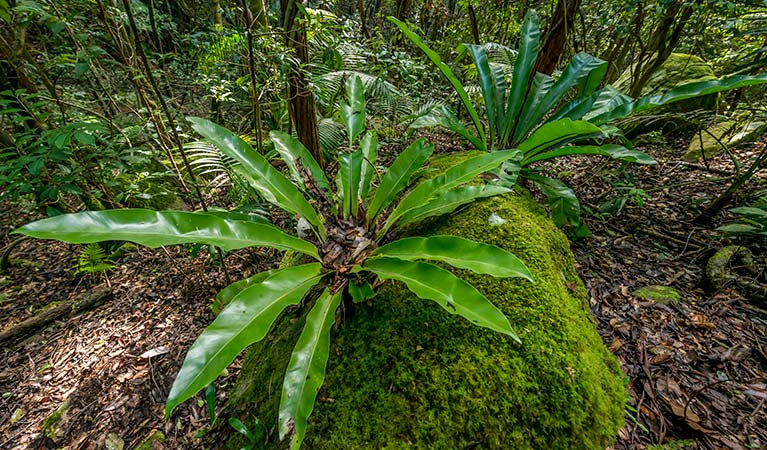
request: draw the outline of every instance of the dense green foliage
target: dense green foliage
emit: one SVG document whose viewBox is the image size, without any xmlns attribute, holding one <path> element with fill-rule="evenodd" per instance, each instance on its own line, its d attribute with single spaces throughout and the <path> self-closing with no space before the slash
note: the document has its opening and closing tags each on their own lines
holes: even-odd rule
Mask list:
<svg viewBox="0 0 767 450">
<path fill-rule="evenodd" d="M 215 305 L 225 308 L 191 348 L 169 397 L 167 412 L 210 384 L 244 347 L 267 337 L 275 322 L 285 333 L 274 337 L 276 350 L 257 347 L 275 370 L 264 383 L 282 392 L 259 398 L 259 413 L 298 447 L 308 426 L 313 447 L 359 448 L 376 433 L 381 445 L 402 446 L 409 438 L 442 446 L 598 448 L 607 444 L 620 424 L 622 394 L 614 363 L 575 304 L 582 294 L 560 234 L 531 231 L 548 227 L 526 199 L 523 208 L 500 206 L 498 198 L 473 207 L 478 217 L 443 218 L 480 199 L 509 194 L 521 177 L 544 195 L 551 220 L 577 238 L 589 234 L 579 219 L 581 205 L 552 159 L 581 155 L 612 158 L 624 163 L 655 164 L 626 137 L 643 114 L 666 123 L 674 105 L 691 130 L 733 123 L 732 131 L 766 122 L 767 7 L 751 0 L 673 1 L 660 0 L 574 1 L 371 0 L 206 2 L 0 0 L 0 200 L 47 219 L 20 228 L 27 235 L 87 245 L 75 250 L 76 272 L 98 272 L 111 267 L 113 257 L 94 242 L 123 239 L 149 246 L 190 244 L 194 254 L 207 246 L 225 268 L 227 252 L 259 245 L 298 254 L 303 260 L 231 284 L 219 293 Z M 425 165 L 436 148 L 413 133 L 437 133 L 435 125 L 457 134 L 465 146 L 483 151 L 431 170 Z M 765 227 L 763 202 L 733 209 L 738 221 L 719 228 L 731 236 L 763 237 Z M 740 186 L 765 167 L 767 150 L 733 162 L 738 174 L 710 215 L 726 207 Z M 617 213 L 628 203 L 643 205 L 647 193 L 621 185 L 626 194 L 593 214 Z M 493 229 L 484 222 L 491 204 L 522 220 Z M 387 349 L 387 341 L 398 342 L 391 356 L 419 363 L 405 367 L 366 352 Z M 443 310 L 498 333 L 476 330 L 411 296 L 434 300 Z M 359 314 L 336 331 L 341 342 L 329 342 L 341 308 Z M 377 399 L 375 420 L 361 414 L 365 389 Z M 448 337 L 417 356 L 403 337 L 432 342 Z M 253 446 L 268 435 L 230 422 Z M 446 385 L 463 394 L 476 387 L 484 388 L 478 400 L 455 400 Z M 380 376 L 383 384 L 406 386 L 396 394 L 361 382 Z M 324 389 L 340 403 L 315 405 L 316 391 Z M 280 318 L 283 310 L 305 313 L 291 326 Z M 678 84 L 668 69 L 688 74 L 695 82 Z M 575 295 L 558 285 L 555 268 L 563 272 Z M 355 434 L 336 432 L 342 420 L 353 424 Z M 532 278 L 542 279 L 540 286 L 506 278 Z M 530 367 L 544 371 L 540 378 L 527 377 Z M 323 410 L 314 422 L 308 418 L 314 407 Z M 485 412 L 481 419 L 466 413 L 470 408 Z M 331 368 L 328 383 L 322 384 L 327 363 Z M 382 295 L 372 297 L 385 279 Z"/>
<path fill-rule="evenodd" d="M 37 238 L 56 239 L 73 243 L 89 243 L 107 240 L 127 240 L 152 247 L 197 242 L 232 250 L 249 246 L 263 246 L 303 253 L 317 261 L 255 275 L 230 285 L 219 294 L 225 307 L 191 346 L 167 399 L 166 418 L 178 405 L 212 383 L 245 347 L 264 338 L 283 310 L 304 300 L 314 301 L 285 371 L 279 414 L 279 438 L 288 440 L 291 448 L 300 448 L 318 390 L 322 385 L 329 353 L 331 325 L 350 284 L 364 285 L 377 279 L 401 281 L 421 299 L 433 300 L 451 314 L 458 314 L 477 326 L 492 329 L 520 341 L 504 314 L 473 286 L 445 269 L 421 260 L 434 260 L 484 275 L 533 279 L 526 266 L 515 255 L 493 246 L 448 235 L 402 239 L 380 246 L 387 238 L 387 231 L 449 212 L 476 199 L 505 193 L 510 190 L 490 185 L 478 189 L 462 188 L 479 174 L 520 156 L 516 150 L 476 156 L 454 165 L 433 179 L 424 180 L 394 203 L 399 193 L 408 186 L 411 177 L 434 149 L 419 139 L 391 164 L 375 190 L 370 189 L 378 151 L 375 134 L 365 134 L 365 106 L 362 83 L 358 76 L 347 81 L 348 103 L 342 103 L 341 115 L 346 125 L 349 147 L 358 147 L 352 152 L 339 154 L 335 191 L 323 171 L 304 146 L 288 135 L 275 133 L 271 136 L 292 177 L 292 182 L 238 136 L 204 119 L 190 118 L 195 130 L 229 157 L 237 161 L 240 174 L 269 202 L 307 222 L 311 231 L 305 239 L 289 236 L 272 225 L 202 213 L 124 209 L 63 215 L 25 225 L 16 231 Z M 309 294 L 316 287 L 321 293 Z"/>
</svg>

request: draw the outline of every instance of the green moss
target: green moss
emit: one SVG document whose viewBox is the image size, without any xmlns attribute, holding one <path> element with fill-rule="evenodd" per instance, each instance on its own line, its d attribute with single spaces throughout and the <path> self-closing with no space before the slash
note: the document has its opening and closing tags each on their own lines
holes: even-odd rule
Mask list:
<svg viewBox="0 0 767 450">
<path fill-rule="evenodd" d="M 56 410 L 43 420 L 41 425 L 41 429 L 47 438 L 55 438 L 59 432 L 59 431 L 69 409 L 70 403 L 68 397 Z"/>
<path fill-rule="evenodd" d="M 647 450 L 684 450 L 690 448 L 698 448 L 694 440 L 675 440 L 661 445 L 651 445 L 647 447 Z"/>
<path fill-rule="evenodd" d="M 641 92 L 642 96 L 661 94 L 683 84 L 701 81 L 706 81 L 718 79 L 710 65 L 698 56 L 681 53 L 672 53 L 668 58 L 650 77 Z M 715 108 L 718 94 L 712 94 L 673 103 L 658 110 L 654 110 L 649 114 L 657 114 L 661 111 L 686 112 L 700 109 L 711 110 Z M 615 82 L 614 86 L 624 92 L 629 92 L 633 75 L 636 69 L 632 67 L 626 70 Z"/>
<path fill-rule="evenodd" d="M 632 294 L 636 297 L 640 299 L 648 300 L 663 304 L 678 304 L 682 296 L 679 291 L 671 287 L 657 285 L 659 286 L 647 286 L 637 290 Z"/>
<path fill-rule="evenodd" d="M 727 145 L 730 139 L 730 135 L 735 132 L 736 123 L 731 121 L 725 121 L 713 125 L 697 134 L 692 137 L 687 152 L 683 158 L 686 161 L 694 162 L 700 160 L 705 154 L 705 158 L 709 159 L 724 150 L 722 144 Z"/>
<path fill-rule="evenodd" d="M 567 238 L 552 225 L 538 205 L 526 196 L 508 196 L 479 202 L 462 213 L 430 223 L 428 233 L 453 234 L 506 247 L 526 262 L 536 278 L 535 284 L 518 279 L 501 279 L 459 272 L 502 309 L 521 338 L 521 345 L 498 333 L 476 327 L 461 318 L 448 314 L 434 302 L 416 298 L 400 284 L 386 284 L 370 304 L 344 308 L 342 327 L 334 330 L 327 376 L 309 422 L 304 449 L 410 448 L 439 449 L 477 448 L 490 449 L 602 449 L 612 441 L 623 422 L 623 409 L 626 396 L 618 363 L 603 344 L 592 323 L 585 290 L 577 276 Z M 284 317 L 267 340 L 252 347 L 243 364 L 242 374 L 229 405 L 240 419 L 250 414 L 260 419 L 268 430 L 276 426 L 282 379 L 289 355 L 304 322 L 295 313 Z M 507 220 L 501 225 L 490 225 L 487 219 L 494 214 Z M 273 432 L 266 448 L 281 448 Z M 244 443 L 236 437 L 226 448 L 237 448 Z"/>
<path fill-rule="evenodd" d="M 162 448 L 161 443 L 165 442 L 165 436 L 160 430 L 156 430 L 133 449 L 135 450 L 153 450 L 155 447 L 154 443 L 160 444 L 160 448 Z"/>
</svg>

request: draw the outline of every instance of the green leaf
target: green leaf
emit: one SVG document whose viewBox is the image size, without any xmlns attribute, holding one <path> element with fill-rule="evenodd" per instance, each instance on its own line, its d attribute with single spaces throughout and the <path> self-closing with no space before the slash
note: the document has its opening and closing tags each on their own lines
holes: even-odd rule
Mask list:
<svg viewBox="0 0 767 450">
<path fill-rule="evenodd" d="M 365 282 L 360 285 L 355 280 L 351 280 L 348 286 L 348 291 L 352 298 L 355 303 L 359 303 L 371 298 L 375 297 L 375 292 L 369 282 Z"/>
<path fill-rule="evenodd" d="M 277 270 L 265 280 L 240 292 L 208 327 L 204 330 L 191 347 L 174 382 L 166 403 L 166 419 L 177 405 L 190 398 L 213 381 L 234 359 L 247 346 L 264 338 L 275 320 L 287 306 L 298 304 L 304 296 L 322 277 L 322 266 L 319 262 Z"/>
<path fill-rule="evenodd" d="M 341 302 L 343 290 L 332 295 L 327 287 L 306 317 L 305 325 L 292 353 L 285 374 L 279 410 L 279 428 L 280 440 L 290 437 L 290 449 L 297 450 L 300 446 L 304 437 L 307 419 L 312 412 L 317 394 L 323 382 L 330 348 L 330 330 L 335 318 L 335 312 Z"/>
<path fill-rule="evenodd" d="M 539 153 L 552 147 L 559 146 L 577 139 L 583 139 L 593 137 L 598 137 L 602 135 L 602 130 L 598 127 L 586 121 L 572 121 L 569 117 L 552 122 L 546 123 L 539 128 L 519 145 L 518 148 L 525 156 L 522 162 L 523 166 L 529 164 L 529 160 Z"/>
<path fill-rule="evenodd" d="M 248 429 L 239 419 L 232 417 L 231 416 L 228 420 L 229 425 L 236 431 L 244 436 L 251 442 L 255 442 L 255 437 Z"/>
<path fill-rule="evenodd" d="M 465 44 L 460 47 L 467 49 L 472 58 L 478 73 L 480 86 L 484 99 L 489 131 L 489 145 L 493 144 L 499 131 L 501 130 L 502 124 L 503 111 L 505 100 L 505 80 L 497 75 L 490 67 L 487 55 L 483 47 L 479 45 Z"/>
<path fill-rule="evenodd" d="M 410 261 L 423 259 L 441 261 L 455 267 L 472 270 L 477 273 L 488 274 L 497 277 L 521 277 L 533 282 L 532 276 L 524 263 L 511 253 L 498 247 L 491 245 L 453 236 L 434 236 L 430 237 L 417 237 L 403 238 L 378 248 L 372 253 L 371 257 L 381 256 L 398 258 Z"/>
<path fill-rule="evenodd" d="M 494 185 L 484 185 L 482 186 L 461 186 L 453 188 L 440 194 L 428 201 L 428 203 L 420 207 L 413 209 L 402 215 L 398 222 L 400 226 L 420 221 L 430 217 L 438 216 L 452 212 L 461 206 L 469 203 L 479 198 L 491 197 L 512 191 L 505 187 Z"/>
<path fill-rule="evenodd" d="M 254 214 L 250 214 L 241 212 L 221 210 L 210 209 L 206 212 L 199 211 L 196 213 L 202 214 L 206 214 L 215 216 L 223 219 L 232 220 L 236 220 L 257 223 L 269 224 L 270 223 L 267 219 L 262 216 Z"/>
<path fill-rule="evenodd" d="M 228 304 L 238 295 L 244 290 L 254 285 L 262 282 L 273 274 L 273 271 L 263 271 L 265 272 L 260 272 L 250 277 L 239 280 L 231 284 L 219 291 L 216 295 L 216 299 L 220 306 L 224 306 Z"/>
<path fill-rule="evenodd" d="M 7 23 L 10 24 L 11 20 L 10 9 L 9 3 L 5 0 L 0 0 L 0 19 L 1 19 Z"/>
<path fill-rule="evenodd" d="M 737 207 L 729 210 L 734 213 L 743 215 L 759 217 L 767 217 L 767 210 L 755 207 Z"/>
<path fill-rule="evenodd" d="M 498 331 L 508 335 L 519 342 L 517 337 L 504 314 L 483 295 L 467 282 L 457 277 L 448 271 L 429 263 L 402 260 L 397 258 L 380 257 L 366 260 L 362 267 L 376 274 L 382 279 L 393 279 L 405 283 L 410 290 L 416 294 L 419 298 L 433 300 L 450 313 L 460 315 L 476 325 Z"/>
<path fill-rule="evenodd" d="M 575 55 L 566 67 L 560 76 L 530 112 L 524 117 L 524 121 L 519 124 L 517 136 L 525 136 L 543 121 L 544 116 L 564 99 L 570 89 L 579 85 L 593 90 L 599 83 L 606 70 L 607 62 L 582 52 Z M 594 80 L 589 78 L 592 73 L 598 78 L 593 86 Z"/>
<path fill-rule="evenodd" d="M 425 162 L 432 153 L 434 149 L 433 145 L 427 143 L 425 139 L 419 139 L 414 142 L 399 155 L 388 169 L 374 193 L 368 209 L 368 216 L 372 222 L 378 214 L 391 203 L 394 198 L 407 184 L 413 173 L 422 167 Z"/>
<path fill-rule="evenodd" d="M 636 113 L 659 106 L 687 99 L 727 90 L 767 83 L 767 73 L 763 73 L 751 76 L 738 75 L 717 80 L 703 81 L 690 83 L 678 86 L 666 92 L 661 94 L 643 97 L 637 100 L 632 111 Z"/>
<path fill-rule="evenodd" d="M 284 233 L 273 225 L 223 219 L 210 214 L 193 212 L 173 211 L 155 211 L 139 209 L 123 209 L 60 215 L 27 224 L 13 232 L 41 239 L 53 239 L 70 243 L 90 243 L 108 240 L 124 240 L 155 248 L 160 246 L 187 243 L 198 243 L 217 246 L 227 251 L 246 247 L 261 246 L 275 248 L 282 250 L 295 250 L 319 259 L 316 247 L 310 243 Z"/>
<path fill-rule="evenodd" d="M 716 80 L 694 82 L 678 86 L 664 93 L 655 95 L 642 97 L 627 104 L 624 97 L 604 107 L 600 107 L 598 111 L 595 103 L 595 111 L 586 117 L 591 123 L 600 124 L 626 117 L 632 114 L 679 101 L 723 91 L 767 83 L 767 72 L 753 76 L 737 75 Z"/>
<path fill-rule="evenodd" d="M 576 227 L 580 224 L 580 206 L 574 191 L 568 186 L 561 181 L 551 178 L 538 175 L 533 175 L 529 174 L 525 176 L 535 183 L 543 192 L 547 198 L 547 203 L 551 212 L 551 217 L 556 226 L 561 227 L 568 225 Z"/>
<path fill-rule="evenodd" d="M 405 214 L 416 208 L 420 207 L 439 194 L 454 187 L 467 183 L 480 174 L 495 168 L 505 161 L 519 156 L 519 150 L 504 150 L 485 154 L 468 159 L 450 168 L 442 174 L 422 182 L 407 194 L 390 215 L 378 236 L 382 236 Z"/>
<path fill-rule="evenodd" d="M 228 130 L 204 119 L 192 117 L 186 119 L 192 124 L 192 128 L 225 154 L 236 160 L 241 164 L 234 169 L 246 178 L 254 189 L 258 190 L 266 200 L 287 211 L 301 216 L 314 226 L 314 230 L 322 240 L 326 239 L 324 225 L 308 201 L 304 198 L 299 189 L 277 170 L 262 156 L 243 140 Z"/>
<path fill-rule="evenodd" d="M 519 51 L 515 62 L 512 81 L 507 100 L 504 118 L 503 133 L 500 143 L 505 145 L 511 136 L 513 131 L 516 127 L 523 104 L 525 100 L 535 64 L 538 57 L 540 42 L 539 20 L 535 10 L 529 10 L 526 14 L 521 28 L 520 35 Z"/>
<path fill-rule="evenodd" d="M 608 156 L 614 159 L 626 161 L 641 164 L 653 165 L 658 163 L 654 159 L 645 153 L 637 150 L 628 149 L 622 146 L 613 144 L 598 146 L 576 146 L 562 147 L 551 151 L 540 153 L 530 158 L 525 160 L 525 164 L 528 165 L 538 161 L 564 156 L 577 155 L 599 155 Z"/>
<path fill-rule="evenodd" d="M 330 184 L 326 177 L 324 172 L 308 150 L 298 139 L 286 133 L 279 131 L 270 131 L 270 138 L 274 145 L 275 149 L 279 154 L 288 167 L 292 177 L 300 186 L 304 186 L 304 181 L 299 169 L 299 161 L 302 166 L 308 169 L 318 186 L 328 192 L 330 191 Z"/>
<path fill-rule="evenodd" d="M 346 127 L 349 148 L 353 148 L 353 143 L 358 136 L 364 131 L 366 115 L 365 110 L 365 105 L 364 86 L 359 76 L 355 75 L 348 79 L 345 86 L 347 95 L 348 103 L 344 102 L 341 104 L 340 113 L 342 119 Z"/>
<path fill-rule="evenodd" d="M 343 217 L 347 218 L 352 215 L 356 215 L 359 196 L 358 192 L 361 178 L 361 171 L 363 160 L 362 150 L 359 149 L 351 153 L 339 153 L 338 158 L 339 169 L 336 180 L 338 188 L 338 194 L 341 198 L 343 202 Z"/>
<path fill-rule="evenodd" d="M 509 142 L 503 143 L 513 147 L 525 138 L 532 127 L 538 125 L 538 122 L 533 121 L 532 117 L 537 107 L 544 99 L 547 93 L 554 84 L 554 79 L 547 75 L 540 73 L 536 73 L 534 77 L 521 112 L 513 135 L 513 139 Z"/>
<path fill-rule="evenodd" d="M 410 30 L 406 24 L 391 16 L 387 18 L 396 25 L 415 45 L 419 47 L 439 70 L 452 86 L 462 102 L 472 120 L 481 141 L 486 143 L 486 138 L 481 121 L 477 113 L 462 84 L 447 65 L 441 60 L 440 56 L 426 45 L 419 36 Z"/>
<path fill-rule="evenodd" d="M 731 233 L 735 234 L 744 233 L 750 233 L 758 230 L 753 226 L 745 224 L 732 223 L 716 228 L 716 231 Z"/>
<path fill-rule="evenodd" d="M 430 113 L 422 115 L 412 122 L 408 127 L 413 129 L 441 126 L 455 132 L 475 146 L 478 150 L 486 151 L 488 148 L 485 142 L 474 135 L 448 107 L 444 105 L 440 105 L 432 109 Z"/>
<path fill-rule="evenodd" d="M 374 174 L 376 170 L 376 163 L 378 155 L 378 145 L 377 134 L 373 132 L 367 132 L 360 142 L 360 148 L 362 152 L 363 160 L 361 164 L 361 169 L 359 186 L 358 190 L 360 199 L 366 199 L 368 195 Z"/>
<path fill-rule="evenodd" d="M 614 112 L 622 111 L 626 110 L 628 115 L 633 107 L 634 99 L 624 94 L 610 85 L 608 85 L 591 95 L 592 101 L 584 111 L 583 107 L 576 108 L 567 116 L 574 119 L 581 118 L 597 125 L 600 125 L 610 120 L 609 116 Z"/>
</svg>

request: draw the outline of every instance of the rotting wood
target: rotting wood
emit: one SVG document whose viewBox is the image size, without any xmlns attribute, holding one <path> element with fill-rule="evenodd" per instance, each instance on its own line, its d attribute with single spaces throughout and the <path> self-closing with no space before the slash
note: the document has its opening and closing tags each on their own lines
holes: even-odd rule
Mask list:
<svg viewBox="0 0 767 450">
<path fill-rule="evenodd" d="M 87 311 L 100 305 L 113 294 L 112 289 L 104 285 L 100 285 L 81 295 L 73 299 L 43 310 L 38 314 L 16 325 L 0 334 L 0 345 L 13 339 L 25 336 L 39 329 L 60 318 L 75 315 Z"/>
</svg>

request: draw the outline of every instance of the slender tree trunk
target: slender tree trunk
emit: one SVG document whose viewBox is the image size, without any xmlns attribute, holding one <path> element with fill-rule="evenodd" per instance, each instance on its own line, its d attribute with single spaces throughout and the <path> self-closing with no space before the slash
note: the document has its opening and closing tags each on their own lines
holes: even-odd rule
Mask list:
<svg viewBox="0 0 767 450">
<path fill-rule="evenodd" d="M 682 32 L 692 16 L 694 9 L 692 4 L 684 5 L 680 2 L 675 2 L 667 7 L 664 17 L 652 33 L 648 46 L 640 53 L 635 74 L 629 94 L 633 97 L 638 97 L 654 72 L 666 61 L 678 44 L 681 37 Z M 639 66 L 644 63 L 644 67 Z"/>
<path fill-rule="evenodd" d="M 281 0 L 284 22 L 288 47 L 295 51 L 295 56 L 300 65 L 291 68 L 288 78 L 288 90 L 289 96 L 288 103 L 289 113 L 299 141 L 305 146 L 320 165 L 324 168 L 324 160 L 321 150 L 314 98 L 312 93 L 308 88 L 308 82 L 303 68 L 308 64 L 309 60 L 305 25 L 298 17 L 298 9 L 294 0 Z"/>
<path fill-rule="evenodd" d="M 472 34 L 473 39 L 475 44 L 480 45 L 480 38 L 476 15 L 475 11 L 470 1 L 467 6 L 470 23 Z"/>
<path fill-rule="evenodd" d="M 546 74 L 552 74 L 562 56 L 567 40 L 569 34 L 573 31 L 575 18 L 582 0 L 558 0 L 555 9 L 553 16 L 544 33 L 543 44 L 534 71 Z"/>
<path fill-rule="evenodd" d="M 367 26 L 367 18 L 365 9 L 364 0 L 357 0 L 357 7 L 360 18 L 361 27 L 361 31 L 363 35 L 364 35 L 366 39 L 370 39 L 371 37 L 370 33 Z"/>
<path fill-rule="evenodd" d="M 241 0 L 241 4 L 243 11 L 247 37 L 248 55 L 248 68 L 251 81 L 251 89 L 252 121 L 252 128 L 256 131 L 257 139 L 257 148 L 259 153 L 263 153 L 263 135 L 261 121 L 262 116 L 259 98 L 259 89 L 256 75 L 255 62 L 253 47 L 253 40 L 252 25 L 254 20 L 245 0 Z"/>
</svg>

